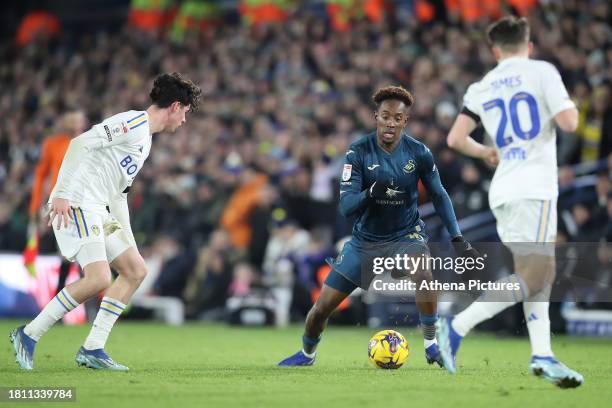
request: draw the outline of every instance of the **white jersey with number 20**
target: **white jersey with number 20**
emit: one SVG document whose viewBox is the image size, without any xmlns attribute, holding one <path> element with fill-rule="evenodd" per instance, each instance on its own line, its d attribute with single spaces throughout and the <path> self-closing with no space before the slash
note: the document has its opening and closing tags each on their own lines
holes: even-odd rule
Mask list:
<svg viewBox="0 0 612 408">
<path fill-rule="evenodd" d="M 551 63 L 520 57 L 511 57 L 502 61 L 480 81 L 471 85 L 464 96 L 464 108 L 479 117 L 486 131 L 492 138 L 500 156 L 500 162 L 495 172 L 490 189 L 489 198 L 490 207 L 494 208 L 506 203 L 523 199 L 550 200 L 557 198 L 558 192 L 556 149 L 556 134 L 554 116 L 561 111 L 575 107 L 566 89 L 556 68 Z"/>
</svg>

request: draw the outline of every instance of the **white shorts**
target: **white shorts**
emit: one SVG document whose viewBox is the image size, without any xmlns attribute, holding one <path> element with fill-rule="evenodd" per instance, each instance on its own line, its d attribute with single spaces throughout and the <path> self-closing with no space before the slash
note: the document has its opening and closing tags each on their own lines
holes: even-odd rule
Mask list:
<svg viewBox="0 0 612 408">
<path fill-rule="evenodd" d="M 497 231 L 502 242 L 507 243 L 521 243 L 517 247 L 522 246 L 526 249 L 535 248 L 539 248 L 539 250 L 534 252 L 550 254 L 550 250 L 554 251 L 554 244 L 556 240 L 557 228 L 557 200 L 537 200 L 528 199 L 509 202 L 492 209 L 494 215 L 497 221 Z M 544 243 L 545 245 L 536 246 L 532 243 Z M 546 251 L 542 251 L 545 247 Z"/>
<path fill-rule="evenodd" d="M 118 256 L 133 245 L 130 241 L 119 222 L 107 211 L 94 210 L 77 207 L 71 207 L 73 218 L 69 220 L 67 229 L 62 223 L 60 230 L 57 229 L 57 219 L 55 219 L 52 227 L 61 253 L 64 257 L 71 261 L 75 260 L 83 267 L 90 263 L 100 261 L 106 261 L 110 263 Z"/>
</svg>

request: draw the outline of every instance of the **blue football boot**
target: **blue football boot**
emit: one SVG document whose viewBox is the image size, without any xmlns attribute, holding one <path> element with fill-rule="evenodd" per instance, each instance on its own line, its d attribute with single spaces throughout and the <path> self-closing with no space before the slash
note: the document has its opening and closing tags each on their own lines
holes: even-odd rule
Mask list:
<svg viewBox="0 0 612 408">
<path fill-rule="evenodd" d="M 88 350 L 83 347 L 81 347 L 76 355 L 76 361 L 79 366 L 83 366 L 94 369 L 101 369 L 115 371 L 129 371 L 128 367 L 117 363 L 109 356 L 106 353 L 103 349 Z"/>
<path fill-rule="evenodd" d="M 440 352 L 444 367 L 446 368 L 448 372 L 452 374 L 456 373 L 456 355 L 462 339 L 464 339 L 452 328 L 452 322 L 453 318 L 441 318 L 438 322 L 438 328 L 437 333 Z"/>
<path fill-rule="evenodd" d="M 580 386 L 584 381 L 583 376 L 577 372 L 570 369 L 553 357 L 545 357 L 533 356 L 531 360 L 529 371 L 534 375 L 545 379 L 561 388 L 574 388 Z"/>
<path fill-rule="evenodd" d="M 301 350 L 296 353 L 278 363 L 278 366 L 309 366 L 313 365 L 315 361 L 316 355 L 313 355 L 313 357 L 309 357 L 305 354 L 303 350 Z"/>
<path fill-rule="evenodd" d="M 438 344 L 434 343 L 425 349 L 425 356 L 428 364 L 432 364 L 437 363 L 440 367 L 444 367 L 443 359 L 442 358 Z"/>
<path fill-rule="evenodd" d="M 29 370 L 33 370 L 34 367 L 33 358 L 34 353 L 37 342 L 24 333 L 24 326 L 21 326 L 11 332 L 10 336 L 10 340 L 13 345 L 17 363 L 19 364 L 22 369 Z"/>
</svg>

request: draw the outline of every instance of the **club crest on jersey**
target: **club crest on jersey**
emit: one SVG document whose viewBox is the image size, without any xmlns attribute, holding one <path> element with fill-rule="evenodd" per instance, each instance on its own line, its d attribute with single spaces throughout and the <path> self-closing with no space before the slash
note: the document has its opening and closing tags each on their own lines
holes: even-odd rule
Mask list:
<svg viewBox="0 0 612 408">
<path fill-rule="evenodd" d="M 352 172 L 352 165 L 350 164 L 345 164 L 343 168 L 342 177 L 342 181 L 345 182 L 349 180 L 350 180 Z"/>
<path fill-rule="evenodd" d="M 91 229 L 94 235 L 97 236 L 99 235 L 100 231 L 99 227 L 96 225 L 92 225 Z"/>
<path fill-rule="evenodd" d="M 402 170 L 406 173 L 410 173 L 414 171 L 416 167 L 416 166 L 413 160 L 409 160 L 407 164 L 404 166 Z"/>
</svg>

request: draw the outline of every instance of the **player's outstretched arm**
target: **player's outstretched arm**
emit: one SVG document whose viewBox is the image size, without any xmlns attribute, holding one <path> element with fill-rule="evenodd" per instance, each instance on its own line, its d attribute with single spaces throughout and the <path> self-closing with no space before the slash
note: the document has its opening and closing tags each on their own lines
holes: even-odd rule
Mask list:
<svg viewBox="0 0 612 408">
<path fill-rule="evenodd" d="M 481 255 L 472 247 L 470 243 L 465 240 L 460 231 L 452 203 L 448 194 L 441 182 L 437 168 L 433 161 L 433 157 L 429 149 L 427 149 L 421 158 L 420 171 L 420 176 L 422 181 L 430 195 L 437 213 L 441 218 L 451 237 L 455 250 L 459 256 L 476 258 Z"/>
<path fill-rule="evenodd" d="M 461 236 L 461 234 L 451 200 L 447 192 L 441 182 L 438 170 L 434 163 L 430 149 L 426 149 L 421 157 L 419 169 L 420 169 L 420 177 L 430 196 L 437 213 L 440 217 L 449 233 L 452 238 Z"/>
<path fill-rule="evenodd" d="M 340 188 L 339 209 L 341 214 L 345 217 L 350 217 L 366 206 L 368 199 L 368 189 L 363 186 L 362 172 L 361 165 L 360 153 L 350 147 L 346 154 L 340 181 Z"/>
<path fill-rule="evenodd" d="M 479 143 L 469 136 L 476 128 L 478 124 L 472 117 L 464 113 L 460 113 L 456 119 L 451 129 L 447 138 L 447 142 L 449 147 L 465 155 L 472 157 L 481 159 L 494 166 L 498 164 L 499 160 L 497 151 L 493 148 Z"/>
</svg>

